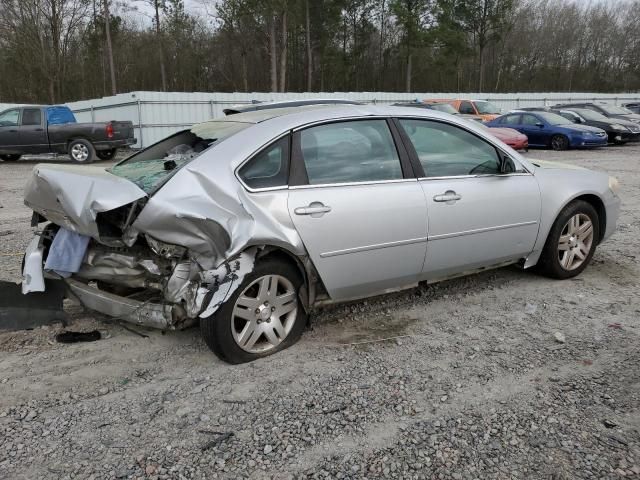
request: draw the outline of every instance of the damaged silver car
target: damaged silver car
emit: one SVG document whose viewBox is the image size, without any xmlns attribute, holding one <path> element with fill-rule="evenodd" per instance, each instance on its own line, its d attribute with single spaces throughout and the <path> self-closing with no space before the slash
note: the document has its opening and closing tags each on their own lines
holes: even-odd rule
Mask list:
<svg viewBox="0 0 640 480">
<path fill-rule="evenodd" d="M 553 278 L 569 278 L 586 268 L 598 244 L 614 232 L 620 204 L 617 181 L 603 174 L 560 164 L 529 161 L 490 135 L 480 126 L 437 111 L 398 107 L 346 106 L 311 106 L 249 112 L 199 124 L 159 142 L 106 170 L 93 166 L 37 165 L 26 187 L 25 202 L 34 212 L 33 225 L 39 228 L 25 255 L 23 292 L 42 291 L 45 275 L 64 278 L 70 295 L 86 307 L 136 324 L 174 330 L 199 322 L 206 343 L 220 358 L 233 363 L 250 361 L 292 345 L 304 331 L 309 310 L 318 305 L 357 299 L 510 264 L 539 268 Z"/>
</svg>

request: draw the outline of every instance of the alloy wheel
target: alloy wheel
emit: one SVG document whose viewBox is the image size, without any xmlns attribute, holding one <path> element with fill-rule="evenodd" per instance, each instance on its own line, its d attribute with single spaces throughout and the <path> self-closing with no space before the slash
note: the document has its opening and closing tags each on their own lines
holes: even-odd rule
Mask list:
<svg viewBox="0 0 640 480">
<path fill-rule="evenodd" d="M 89 150 L 85 144 L 77 143 L 72 146 L 71 151 L 71 155 L 75 161 L 82 162 L 86 161 L 89 156 Z"/>
<path fill-rule="evenodd" d="M 574 270 L 580 267 L 588 257 L 593 245 L 594 230 L 592 221 L 588 216 L 582 213 L 578 213 L 570 218 L 563 228 L 561 232 L 558 244 L 558 257 L 560 264 L 564 269 L 569 271 Z"/>
<path fill-rule="evenodd" d="M 283 342 L 294 326 L 298 311 L 297 295 L 293 283 L 282 275 L 265 275 L 255 280 L 245 288 L 236 300 L 231 318 L 231 329 L 233 337 L 239 347 L 248 353 L 263 353 L 275 348 Z"/>
</svg>

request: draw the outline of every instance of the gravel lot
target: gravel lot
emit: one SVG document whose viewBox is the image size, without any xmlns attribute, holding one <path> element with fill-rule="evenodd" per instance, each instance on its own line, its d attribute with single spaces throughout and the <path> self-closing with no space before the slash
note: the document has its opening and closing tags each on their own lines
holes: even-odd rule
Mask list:
<svg viewBox="0 0 640 480">
<path fill-rule="evenodd" d="M 52 339 L 61 326 L 0 334 L 0 478 L 20 479 L 67 478 L 250 478 L 555 479 L 640 477 L 640 351 L 639 347 L 640 145 L 556 153 L 534 150 L 528 156 L 567 162 L 609 172 L 621 180 L 624 206 L 617 234 L 599 248 L 590 267 L 577 279 L 561 282 L 509 268 L 320 311 L 298 345 L 282 353 L 244 366 L 226 366 L 207 350 L 197 329 L 165 333 L 149 331 L 147 339 L 70 306 L 73 330 L 101 329 L 107 338 L 93 343 L 62 345 Z M 22 187 L 35 162 L 0 163 L 0 278 L 18 281 L 20 255 L 31 235 L 30 211 L 22 205 Z M 567 341 L 560 344 L 554 336 L 559 331 Z"/>
</svg>

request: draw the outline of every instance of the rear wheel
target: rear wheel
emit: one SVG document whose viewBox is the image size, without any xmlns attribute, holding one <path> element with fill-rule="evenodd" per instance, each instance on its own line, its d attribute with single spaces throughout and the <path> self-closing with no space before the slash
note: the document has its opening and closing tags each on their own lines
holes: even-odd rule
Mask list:
<svg viewBox="0 0 640 480">
<path fill-rule="evenodd" d="M 554 135 L 551 140 L 551 145 L 552 149 L 558 151 L 567 150 L 569 147 L 569 141 L 567 137 L 563 135 Z"/>
<path fill-rule="evenodd" d="M 117 149 L 110 149 L 108 150 L 97 150 L 96 153 L 97 157 L 101 160 L 110 160 L 114 158 L 117 152 Z"/>
<path fill-rule="evenodd" d="M 69 142 L 68 153 L 72 160 L 79 163 L 89 163 L 94 159 L 95 155 L 95 150 L 92 144 L 88 140 L 82 139 L 76 139 Z"/>
<path fill-rule="evenodd" d="M 16 161 L 20 159 L 22 155 L 18 154 L 2 154 L 1 156 L 0 154 L 0 159 L 4 161 Z"/>
<path fill-rule="evenodd" d="M 210 317 L 201 320 L 200 325 L 204 340 L 212 351 L 221 359 L 235 364 L 248 362 L 275 353 L 292 345 L 299 339 L 306 325 L 307 315 L 298 298 L 298 292 L 303 283 L 300 273 L 294 266 L 274 259 L 267 259 L 255 265 L 255 269 L 244 278 L 241 284 L 226 302 Z"/>
<path fill-rule="evenodd" d="M 540 261 L 540 267 L 543 273 L 553 278 L 563 279 L 574 277 L 583 271 L 592 259 L 599 238 L 599 220 L 597 212 L 592 205 L 584 201 L 578 200 L 565 207 L 558 216 L 548 236 Z"/>
</svg>

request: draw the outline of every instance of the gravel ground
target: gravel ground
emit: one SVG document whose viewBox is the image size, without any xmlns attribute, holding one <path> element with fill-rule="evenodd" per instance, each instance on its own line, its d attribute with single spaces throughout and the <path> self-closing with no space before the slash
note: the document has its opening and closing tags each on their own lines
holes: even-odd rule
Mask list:
<svg viewBox="0 0 640 480">
<path fill-rule="evenodd" d="M 528 156 L 583 165 L 618 176 L 622 183 L 623 210 L 617 235 L 599 247 L 590 267 L 578 278 L 562 282 L 507 268 L 352 304 L 327 308 L 313 316 L 312 327 L 291 350 L 241 367 L 225 365 L 206 349 L 197 329 L 164 334 L 149 330 L 147 339 L 69 306 L 73 330 L 101 329 L 106 339 L 89 344 L 61 345 L 52 340 L 60 325 L 0 335 L 0 478 L 22 479 L 113 478 L 242 478 L 555 479 L 640 477 L 640 320 L 638 248 L 640 243 L 640 145 L 563 153 L 533 151 Z M 21 203 L 22 187 L 34 163 L 0 164 L 0 278 L 18 281 L 20 255 L 31 235 L 30 213 Z M 556 333 L 564 335 L 566 343 L 557 342 Z"/>
</svg>

